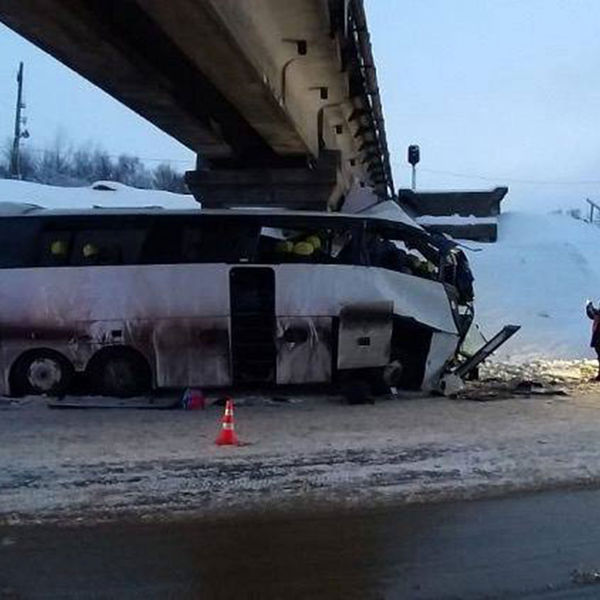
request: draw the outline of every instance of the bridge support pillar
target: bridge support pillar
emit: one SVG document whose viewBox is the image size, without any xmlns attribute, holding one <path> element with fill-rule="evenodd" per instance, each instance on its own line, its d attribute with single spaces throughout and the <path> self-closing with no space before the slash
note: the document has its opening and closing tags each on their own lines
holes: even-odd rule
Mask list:
<svg viewBox="0 0 600 600">
<path fill-rule="evenodd" d="M 299 210 L 326 210 L 331 204 L 337 187 L 340 162 L 340 153 L 336 151 L 323 151 L 320 158 L 313 166 L 295 167 L 239 168 L 188 171 L 185 176 L 186 184 L 197 200 L 206 208 L 249 207 L 261 206 L 268 207 L 282 207 Z"/>
</svg>

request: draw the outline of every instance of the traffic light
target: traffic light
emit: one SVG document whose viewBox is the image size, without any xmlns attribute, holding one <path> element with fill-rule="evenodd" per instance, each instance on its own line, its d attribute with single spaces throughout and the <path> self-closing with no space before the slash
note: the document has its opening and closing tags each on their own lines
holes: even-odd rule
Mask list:
<svg viewBox="0 0 600 600">
<path fill-rule="evenodd" d="M 408 161 L 413 167 L 420 162 L 420 150 L 418 145 L 408 145 Z"/>
</svg>

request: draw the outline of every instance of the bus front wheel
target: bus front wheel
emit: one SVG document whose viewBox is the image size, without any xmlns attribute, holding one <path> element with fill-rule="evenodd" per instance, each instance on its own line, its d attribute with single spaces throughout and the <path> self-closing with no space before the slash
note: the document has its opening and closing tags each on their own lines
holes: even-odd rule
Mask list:
<svg viewBox="0 0 600 600">
<path fill-rule="evenodd" d="M 144 357 L 134 350 L 124 347 L 122 348 L 113 348 L 101 351 L 93 357 L 88 368 L 92 388 L 94 392 L 104 396 L 111 396 L 125 398 L 143 394 L 149 391 L 152 385 L 152 374 L 147 362 Z"/>
<path fill-rule="evenodd" d="M 47 349 L 41 349 L 24 353 L 16 362 L 12 370 L 11 383 L 12 392 L 17 395 L 43 395 L 60 396 L 66 393 L 72 380 L 74 371 L 72 366 L 66 358 L 57 352 Z"/>
</svg>

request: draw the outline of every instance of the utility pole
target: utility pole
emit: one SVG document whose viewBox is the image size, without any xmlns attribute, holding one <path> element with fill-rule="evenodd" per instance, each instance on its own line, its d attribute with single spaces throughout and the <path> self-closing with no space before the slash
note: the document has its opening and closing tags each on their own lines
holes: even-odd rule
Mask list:
<svg viewBox="0 0 600 600">
<path fill-rule="evenodd" d="M 24 117 L 22 117 L 22 111 L 25 106 L 22 100 L 23 80 L 23 62 L 20 62 L 17 77 L 17 99 L 15 117 L 14 136 L 11 157 L 10 171 L 12 178 L 21 179 L 20 148 L 20 139 L 29 137 L 29 133 L 26 129 L 22 131 L 21 126 L 26 122 Z"/>
</svg>

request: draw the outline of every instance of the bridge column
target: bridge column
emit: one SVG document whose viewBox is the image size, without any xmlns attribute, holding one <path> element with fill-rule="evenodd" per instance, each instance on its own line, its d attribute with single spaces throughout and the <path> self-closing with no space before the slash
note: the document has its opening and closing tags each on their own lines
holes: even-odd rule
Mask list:
<svg viewBox="0 0 600 600">
<path fill-rule="evenodd" d="M 261 206 L 294 209 L 325 210 L 329 207 L 334 208 L 333 203 L 339 196 L 338 189 L 338 173 L 341 157 L 339 151 L 322 151 L 319 160 L 310 165 L 302 166 L 273 166 L 254 168 L 232 168 L 200 169 L 186 173 L 185 178 L 188 187 L 198 201 L 206 208 L 247 207 Z"/>
</svg>

